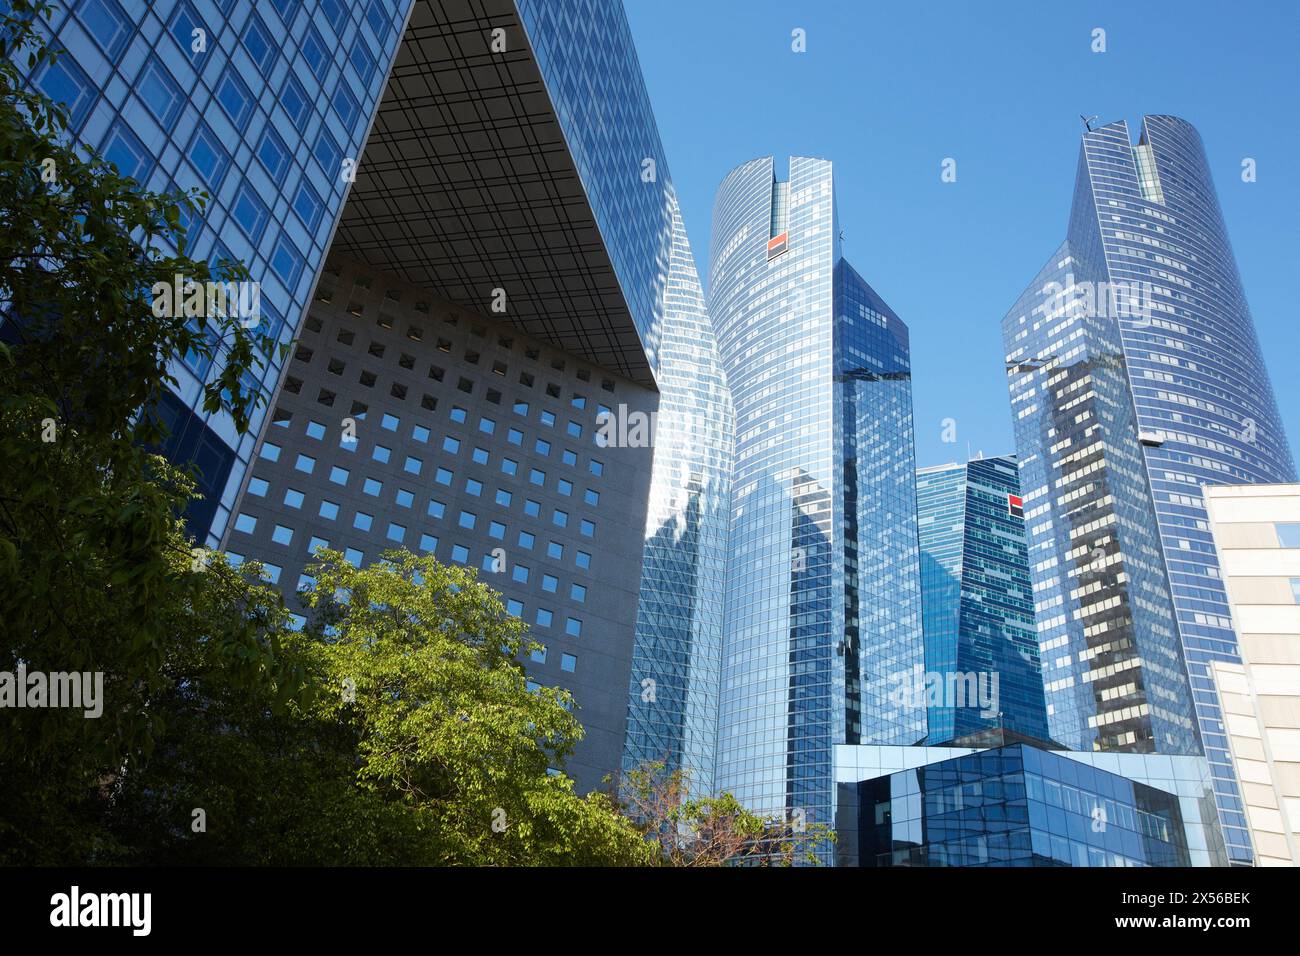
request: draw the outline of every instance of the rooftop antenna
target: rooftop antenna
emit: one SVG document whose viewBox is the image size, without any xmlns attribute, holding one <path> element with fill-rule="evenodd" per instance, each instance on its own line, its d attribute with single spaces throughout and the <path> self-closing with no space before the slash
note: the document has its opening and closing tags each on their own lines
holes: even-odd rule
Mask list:
<svg viewBox="0 0 1300 956">
<path fill-rule="evenodd" d="M 1092 122 L 1098 119 L 1100 115 L 1094 115 L 1090 117 L 1086 117 L 1082 114 L 1078 115 L 1084 124 L 1087 132 L 1093 131 Z"/>
</svg>

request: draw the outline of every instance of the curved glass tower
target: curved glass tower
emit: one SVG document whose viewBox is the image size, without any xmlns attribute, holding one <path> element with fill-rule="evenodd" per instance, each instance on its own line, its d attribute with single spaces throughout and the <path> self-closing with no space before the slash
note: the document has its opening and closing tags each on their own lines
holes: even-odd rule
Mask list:
<svg viewBox="0 0 1300 956">
<path fill-rule="evenodd" d="M 907 328 L 840 255 L 831 162 L 791 157 L 788 181 L 777 181 L 771 156 L 738 166 L 721 182 L 714 205 L 709 305 L 735 410 L 735 463 L 732 486 L 731 559 L 727 588 L 717 784 L 760 813 L 801 812 L 810 823 L 833 821 L 833 747 L 845 743 L 913 744 L 925 735 L 925 709 L 891 699 L 889 679 L 923 663 Z"/>
<path fill-rule="evenodd" d="M 1204 485 L 1294 482 L 1296 473 L 1221 212 L 1201 137 L 1192 125 L 1175 116 L 1144 116 L 1139 142 L 1133 146 L 1126 122 L 1117 122 L 1085 134 L 1070 227 L 1071 238 L 1095 243 L 1101 250 L 1106 278 L 1140 298 L 1141 308 L 1118 310 L 1120 331 L 1175 609 L 1206 751 L 1218 784 L 1218 802 L 1230 854 L 1238 861 L 1250 860 L 1250 844 L 1210 669 L 1212 660 L 1238 662 L 1237 646 L 1202 492 Z"/>
</svg>

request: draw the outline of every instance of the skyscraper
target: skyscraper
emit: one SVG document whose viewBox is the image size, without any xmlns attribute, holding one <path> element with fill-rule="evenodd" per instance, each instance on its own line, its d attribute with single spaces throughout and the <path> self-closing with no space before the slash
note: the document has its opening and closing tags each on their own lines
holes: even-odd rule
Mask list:
<svg viewBox="0 0 1300 956">
<path fill-rule="evenodd" d="M 1174 116 L 1145 116 L 1136 146 L 1123 120 L 1084 134 L 1070 227 L 1071 240 L 1094 251 L 1101 279 L 1141 300 L 1141 308 L 1122 309 L 1117 317 L 1176 615 L 1206 752 L 1218 785 L 1218 802 L 1229 850 L 1235 861 L 1250 861 L 1250 842 L 1210 667 L 1212 661 L 1238 662 L 1237 646 L 1201 489 L 1204 485 L 1295 482 L 1296 474 L 1219 204 L 1201 137 L 1192 125 Z"/>
<path fill-rule="evenodd" d="M 1048 732 L 1018 471 L 1013 455 L 920 469 L 917 476 L 918 518 L 927 678 L 946 691 L 937 703 L 929 702 L 927 746 L 943 745 L 994 733 L 998 739 L 1006 732 L 1046 741 Z"/>
<path fill-rule="evenodd" d="M 833 821 L 835 745 L 863 741 L 914 743 L 925 735 L 925 710 L 900 705 L 890 696 L 888 678 L 923 663 L 915 506 L 907 328 L 841 256 L 830 162 L 793 156 L 787 181 L 777 178 L 771 156 L 740 165 L 725 177 L 715 197 L 709 306 L 735 411 L 735 457 L 718 750 L 718 785 L 758 811 L 779 814 L 800 811 L 809 822 Z"/>
<path fill-rule="evenodd" d="M 297 0 L 161 0 L 155 3 L 120 3 L 115 0 L 76 0 L 56 6 L 39 29 L 63 55 L 29 75 L 32 85 L 68 107 L 70 135 L 95 149 L 143 186 L 156 191 L 202 189 L 210 196 L 206 209 L 186 222 L 186 253 L 199 260 L 242 259 L 260 288 L 261 332 L 282 343 L 291 340 L 314 287 L 411 5 L 409 0 L 322 1 L 315 13 Z M 223 534 L 267 411 L 256 411 L 249 433 L 239 436 L 229 415 L 202 410 L 202 386 L 216 374 L 211 362 L 196 360 L 174 364 L 175 388 L 162 397 L 156 411 L 172 432 L 166 450 L 175 460 L 197 464 L 202 498 L 187 513 L 189 527 L 200 543 L 217 544 Z M 244 386 L 270 396 L 282 374 L 282 360 L 274 348 Z"/>
</svg>

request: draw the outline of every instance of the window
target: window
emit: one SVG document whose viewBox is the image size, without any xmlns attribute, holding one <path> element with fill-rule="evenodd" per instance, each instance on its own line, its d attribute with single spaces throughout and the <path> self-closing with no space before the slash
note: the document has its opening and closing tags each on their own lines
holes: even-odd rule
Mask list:
<svg viewBox="0 0 1300 956">
<path fill-rule="evenodd" d="M 480 431 L 490 435 L 494 433 L 496 423 L 494 420 L 486 417 L 481 417 L 478 426 Z"/>
<path fill-rule="evenodd" d="M 131 23 L 123 13 L 115 0 L 83 0 L 77 11 L 78 18 L 111 61 L 117 59 L 124 50 L 131 36 Z"/>
<path fill-rule="evenodd" d="M 361 78 L 364 85 L 368 86 L 373 76 L 376 66 L 375 59 L 368 49 L 362 37 L 358 36 L 354 42 L 349 59 Z"/>
<path fill-rule="evenodd" d="M 525 499 L 525 514 L 531 517 L 537 517 L 540 513 L 540 504 L 532 499 Z"/>
<path fill-rule="evenodd" d="M 276 273 L 291 290 L 296 285 L 302 266 L 302 257 L 283 233 L 277 241 L 275 248 L 271 256 L 271 266 Z"/>
<path fill-rule="evenodd" d="M 347 15 L 343 0 L 322 0 L 321 8 L 336 33 L 340 33 L 346 24 Z"/>
<path fill-rule="evenodd" d="M 591 459 L 588 466 L 590 474 L 597 476 L 603 476 L 603 463 L 595 459 Z"/>
<path fill-rule="evenodd" d="M 580 584 L 572 583 L 570 590 L 570 598 L 579 603 L 585 603 L 586 591 L 586 587 Z"/>
<path fill-rule="evenodd" d="M 253 477 L 249 481 L 247 493 L 260 497 L 264 496 L 269 486 L 267 481 L 261 478 Z"/>
<path fill-rule="evenodd" d="M 578 567 L 585 570 L 590 568 L 591 555 L 586 552 L 578 551 L 575 556 L 575 562 Z"/>
<path fill-rule="evenodd" d="M 232 216 L 241 229 L 254 245 L 259 244 L 269 217 L 269 210 L 248 182 L 244 182 L 240 186 L 231 210 Z"/>
<path fill-rule="evenodd" d="M 295 489 L 290 488 L 285 490 L 284 504 L 291 508 L 300 509 L 303 503 L 305 497 L 303 493 Z"/>
<path fill-rule="evenodd" d="M 416 441 L 423 443 L 427 443 L 430 435 L 430 431 L 427 427 L 420 425 L 415 425 L 412 430 L 412 438 Z"/>
<path fill-rule="evenodd" d="M 363 493 L 369 496 L 378 497 L 381 493 L 383 487 L 382 482 L 371 477 L 366 477 L 363 483 Z"/>
<path fill-rule="evenodd" d="M 267 562 L 263 562 L 262 567 L 268 581 L 273 584 L 278 584 L 282 571 L 280 566 Z"/>
<path fill-rule="evenodd" d="M 458 423 L 464 423 L 466 420 L 466 410 L 458 406 L 453 406 L 450 413 L 451 421 Z"/>
<path fill-rule="evenodd" d="M 295 464 L 295 469 L 310 475 L 313 472 L 316 461 L 313 457 L 303 454 L 298 454 Z"/>
<path fill-rule="evenodd" d="M 250 91 L 231 66 L 227 66 L 218 83 L 216 91 L 217 101 L 237 128 L 244 128 L 253 114 L 254 99 Z"/>
<path fill-rule="evenodd" d="M 573 487 L 572 482 L 565 479 L 560 479 L 557 484 L 557 489 L 560 494 L 564 496 L 571 496 Z"/>
<path fill-rule="evenodd" d="M 527 550 L 531 550 L 534 546 L 535 540 L 535 536 L 527 531 L 520 531 L 518 537 L 518 542 L 519 546 Z"/>
<path fill-rule="evenodd" d="M 251 15 L 242 37 L 243 44 L 264 78 L 269 76 L 274 66 L 278 51 L 271 34 L 255 11 L 254 11 Z"/>
<path fill-rule="evenodd" d="M 441 519 L 445 513 L 445 505 L 441 502 L 435 499 L 430 499 L 427 509 L 427 514 L 436 519 Z"/>
<path fill-rule="evenodd" d="M 523 603 L 517 600 L 509 599 L 506 605 L 508 613 L 517 617 L 522 617 L 524 611 L 524 607 Z M 530 690 L 537 690 L 537 685 L 530 681 Z"/>
<path fill-rule="evenodd" d="M 145 183 L 154 164 L 154 159 L 138 138 L 120 119 L 110 130 L 100 149 L 104 158 L 116 166 L 121 175 L 132 178 L 141 184 Z"/>
<path fill-rule="evenodd" d="M 313 420 L 309 420 L 306 430 L 308 437 L 319 440 L 325 435 L 325 426 L 321 423 Z"/>
<path fill-rule="evenodd" d="M 530 569 L 526 566 L 519 564 L 515 564 L 512 570 L 512 579 L 519 583 L 527 583 L 530 575 Z"/>
<path fill-rule="evenodd" d="M 500 522 L 496 521 L 491 521 L 489 526 L 488 533 L 489 537 L 499 540 L 504 540 L 506 526 Z"/>
<path fill-rule="evenodd" d="M 1300 604 L 1300 578 L 1290 578 L 1290 585 L 1293 599 L 1295 603 Z"/>
<path fill-rule="evenodd" d="M 312 536 L 309 541 L 308 550 L 309 554 L 314 555 L 319 551 L 328 549 L 329 545 L 329 540 L 316 536 Z"/>
<path fill-rule="evenodd" d="M 340 177 L 341 170 L 342 152 L 336 143 L 332 135 L 323 127 L 317 138 L 313 153 L 318 163 L 330 178 L 336 179 Z"/>
<path fill-rule="evenodd" d="M 444 438 L 442 447 L 444 452 L 451 454 L 457 454 L 460 447 L 460 441 L 454 437 L 448 436 Z"/>
<path fill-rule="evenodd" d="M 313 26 L 309 25 L 306 32 L 300 48 L 302 54 L 312 72 L 319 80 L 323 80 L 328 70 L 330 58 L 323 40 Z"/>
<path fill-rule="evenodd" d="M 1286 548 L 1300 548 L 1300 523 L 1278 523 L 1275 527 L 1281 547 Z"/>
<path fill-rule="evenodd" d="M 529 403 L 521 401 L 516 401 L 513 405 L 513 410 L 515 413 L 525 417 L 529 414 Z"/>
<path fill-rule="evenodd" d="M 522 446 L 522 440 L 523 436 L 522 432 L 514 428 L 510 428 L 507 435 L 507 438 L 510 443 L 518 446 Z"/>
<path fill-rule="evenodd" d="M 171 22 L 170 29 L 175 40 L 189 56 L 192 62 L 197 63 L 205 54 L 209 39 L 205 24 L 199 18 L 189 3 L 182 3 L 177 6 Z M 202 49 L 196 49 L 200 44 L 202 38 Z"/>
<path fill-rule="evenodd" d="M 576 669 L 576 658 L 573 654 L 567 653 L 562 653 L 561 660 L 561 670 L 567 672 L 574 672 Z"/>
<path fill-rule="evenodd" d="M 394 522 L 390 522 L 387 531 L 387 538 L 399 544 L 404 540 L 406 530 L 405 526 Z"/>
<path fill-rule="evenodd" d="M 70 125 L 74 129 L 79 129 L 85 121 L 98 96 L 98 88 L 71 58 L 65 55 L 43 66 L 35 82 L 37 87 L 54 101 L 65 104 L 68 111 Z"/>
<path fill-rule="evenodd" d="M 555 509 L 553 512 L 553 523 L 560 527 L 567 527 L 568 521 L 568 513 L 560 509 Z"/>
<path fill-rule="evenodd" d="M 538 438 L 535 443 L 535 450 L 539 455 L 548 456 L 551 448 L 550 442 Z"/>
<path fill-rule="evenodd" d="M 350 470 L 337 466 L 333 466 L 331 470 L 329 478 L 331 482 L 345 487 L 350 477 Z"/>
<path fill-rule="evenodd" d="M 386 463 L 390 460 L 391 454 L 391 449 L 385 446 L 379 445 L 375 445 L 372 451 L 372 458 L 382 463 Z"/>
<path fill-rule="evenodd" d="M 486 449 L 479 447 L 475 447 L 472 453 L 472 459 L 475 464 L 486 465 L 489 463 L 489 454 Z"/>
<path fill-rule="evenodd" d="M 318 227 L 323 216 L 324 206 L 316 191 L 304 180 L 300 185 L 293 204 L 294 210 L 308 230 L 314 232 Z"/>
<path fill-rule="evenodd" d="M 518 466 L 518 464 L 515 460 L 508 458 L 504 458 L 501 465 L 501 470 L 504 474 L 512 476 L 516 475 Z"/>
<path fill-rule="evenodd" d="M 548 427 L 553 427 L 556 419 L 554 414 L 548 410 L 543 409 L 540 414 L 540 419 L 542 424 Z"/>
<path fill-rule="evenodd" d="M 333 107 L 343 122 L 345 126 L 350 127 L 354 121 L 360 109 L 358 102 L 346 86 L 344 80 L 340 79 L 339 83 L 336 87 L 332 102 Z"/>
<path fill-rule="evenodd" d="M 557 592 L 558 585 L 558 581 L 555 576 L 548 574 L 544 574 L 542 580 L 542 588 L 545 592 L 553 594 Z"/>
<path fill-rule="evenodd" d="M 465 487 L 466 492 L 471 495 L 477 497 L 481 496 L 482 488 L 482 484 L 480 481 L 473 479 L 467 479 Z"/>
<path fill-rule="evenodd" d="M 319 516 L 328 520 L 335 520 L 339 512 L 339 504 L 326 500 L 322 500 L 319 509 Z"/>
<path fill-rule="evenodd" d="M 291 72 L 286 78 L 280 94 L 280 102 L 288 115 L 293 126 L 302 133 L 309 118 L 311 110 L 311 105 L 306 92 Z M 333 174 L 334 170 L 327 167 L 326 171 Z M 318 139 L 317 150 L 321 148 L 321 143 Z"/>
<path fill-rule="evenodd" d="M 458 544 L 453 546 L 452 553 L 452 560 L 459 563 L 467 563 L 469 556 L 469 552 L 467 547 Z"/>
<path fill-rule="evenodd" d="M 563 558 L 564 546 L 558 542 L 550 541 L 547 548 L 547 556 L 552 559 L 559 560 Z"/>
<path fill-rule="evenodd" d="M 536 663 L 545 663 L 547 651 L 545 647 L 541 645 L 535 645 L 530 652 L 530 659 Z"/>
<path fill-rule="evenodd" d="M 235 527 L 237 531 L 248 534 L 254 533 L 257 522 L 256 518 L 246 513 L 241 513 L 236 517 Z"/>
<path fill-rule="evenodd" d="M 434 536 L 426 533 L 421 535 L 419 547 L 422 552 L 429 553 L 436 551 L 438 543 L 438 539 Z"/>
<path fill-rule="evenodd" d="M 566 621 L 565 633 L 570 636 L 577 637 L 581 636 L 582 622 L 580 619 L 569 617 Z"/>
<path fill-rule="evenodd" d="M 414 475 L 419 475 L 422 469 L 422 460 L 413 456 L 406 456 L 403 470 Z"/>
<path fill-rule="evenodd" d="M 373 523 L 373 515 L 363 512 L 358 511 L 354 516 L 353 528 L 363 531 L 369 531 Z"/>
<path fill-rule="evenodd" d="M 137 93 L 153 115 L 164 126 L 172 126 L 178 117 L 184 102 L 180 89 L 168 71 L 156 57 L 151 57 L 142 72 L 138 81 Z"/>
<path fill-rule="evenodd" d="M 593 506 L 598 506 L 600 497 L 598 492 L 588 488 L 584 493 L 584 500 L 587 505 Z"/>
<path fill-rule="evenodd" d="M 583 536 L 590 537 L 594 537 L 594 522 L 588 519 L 582 519 L 580 522 L 580 532 Z"/>
<path fill-rule="evenodd" d="M 366 12 L 366 20 L 375 34 L 381 41 L 386 38 L 388 30 L 388 19 L 378 0 L 371 0 Z"/>
<path fill-rule="evenodd" d="M 551 626 L 553 618 L 552 612 L 548 609 L 538 608 L 536 615 L 536 622 L 538 626 L 547 627 Z"/>
<path fill-rule="evenodd" d="M 397 506 L 410 509 L 413 504 L 414 497 L 412 492 L 404 489 L 399 489 L 396 494 L 395 499 Z"/>
<path fill-rule="evenodd" d="M 444 468 L 437 468 L 435 475 L 435 481 L 440 484 L 450 486 L 454 477 L 454 473 Z"/>
<path fill-rule="evenodd" d="M 365 556 L 363 551 L 353 548 L 347 548 L 345 552 L 345 559 L 355 567 L 360 568 Z"/>
<path fill-rule="evenodd" d="M 287 545 L 291 543 L 293 536 L 293 529 L 287 526 L 277 524 L 272 534 L 272 539 L 276 544 Z"/>
<path fill-rule="evenodd" d="M 504 489 L 497 489 L 495 496 L 495 503 L 503 507 L 509 507 L 512 500 L 512 493 Z"/>
<path fill-rule="evenodd" d="M 459 515 L 458 522 L 459 526 L 468 530 L 472 530 L 476 527 L 477 516 L 473 513 L 466 511 L 461 511 Z"/>
<path fill-rule="evenodd" d="M 577 463 L 577 457 L 576 453 L 566 448 L 563 452 L 562 457 L 563 463 L 567 466 L 576 467 Z"/>
<path fill-rule="evenodd" d="M 290 158 L 288 149 L 281 138 L 273 130 L 267 127 L 257 151 L 257 157 L 273 181 L 281 181 L 287 172 Z"/>
<path fill-rule="evenodd" d="M 546 476 L 544 471 L 537 469 L 531 469 L 529 479 L 531 484 L 542 486 L 544 485 Z"/>
</svg>

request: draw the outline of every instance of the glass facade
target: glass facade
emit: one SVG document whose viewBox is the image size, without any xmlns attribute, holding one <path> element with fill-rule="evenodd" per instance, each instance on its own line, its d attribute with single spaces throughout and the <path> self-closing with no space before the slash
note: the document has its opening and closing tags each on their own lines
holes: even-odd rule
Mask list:
<svg viewBox="0 0 1300 956">
<path fill-rule="evenodd" d="M 1070 226 L 1070 240 L 1095 248 L 1102 279 L 1141 298 L 1142 309 L 1118 309 L 1118 323 L 1173 601 L 1205 748 L 1218 784 L 1218 805 L 1233 860 L 1248 863 L 1251 857 L 1247 823 L 1233 774 L 1220 706 L 1210 670 L 1213 660 L 1235 663 L 1240 659 L 1202 494 L 1204 485 L 1294 482 L 1296 474 L 1209 169 L 1203 142 L 1194 127 L 1176 116 L 1146 115 L 1136 146 L 1124 121 L 1110 124 L 1085 134 Z"/>
<path fill-rule="evenodd" d="M 833 747 L 848 741 L 915 742 L 924 736 L 924 709 L 896 705 L 887 693 L 887 677 L 922 663 L 907 334 L 904 325 L 840 257 L 830 162 L 791 157 L 788 181 L 778 181 L 769 156 L 733 169 L 718 189 L 714 207 L 709 305 L 736 414 L 730 551 L 725 612 L 717 783 L 757 811 L 779 815 L 801 809 L 810 822 L 833 822 Z"/>
<path fill-rule="evenodd" d="M 927 682 L 943 690 L 928 700 L 928 746 L 941 745 L 994 729 L 1046 740 L 1049 736 L 1037 639 L 1019 476 L 1015 458 L 1007 456 L 923 469 L 917 474 L 917 498 Z"/>
<path fill-rule="evenodd" d="M 1179 795 L 1066 757 L 1022 744 L 970 753 L 858 783 L 842 784 L 839 858 L 845 863 L 867 866 L 1069 866 L 1078 867 L 1191 866 L 1193 861 Z"/>
<path fill-rule="evenodd" d="M 645 762 L 664 760 L 669 770 L 686 769 L 693 793 L 713 793 L 723 628 L 723 599 L 728 555 L 733 429 L 731 401 L 690 248 L 679 212 L 674 208 L 674 244 L 667 287 L 659 362 L 660 399 L 654 437 L 654 455 L 632 669 L 624 768 L 630 770 Z"/>
<path fill-rule="evenodd" d="M 1002 322 L 1029 548 L 1029 558 L 1051 738 L 1074 750 L 1201 754 L 1186 671 L 1167 584 L 1116 323 L 1095 307 L 1096 268 L 1067 242 L 1056 251 Z"/>
<path fill-rule="evenodd" d="M 210 194 L 206 209 L 187 223 L 187 254 L 202 260 L 241 259 L 260 286 L 261 331 L 277 341 L 289 342 L 305 309 L 349 185 L 345 163 L 355 166 L 409 10 L 408 0 L 305 4 L 297 0 L 159 0 L 155 3 L 75 0 L 57 5 L 42 30 L 63 56 L 29 76 L 32 85 L 70 108 L 70 133 L 148 188 L 159 191 L 197 187 Z M 196 462 L 205 499 L 190 509 L 188 525 L 199 541 L 215 546 L 224 532 L 267 410 L 256 413 L 249 433 L 239 437 L 228 415 L 202 411 L 202 385 L 217 373 L 210 364 L 177 363 L 171 371 L 178 383 L 157 410 L 172 432 L 167 451 L 175 460 Z M 282 360 L 273 352 L 245 383 L 269 396 L 279 381 Z"/>
</svg>

